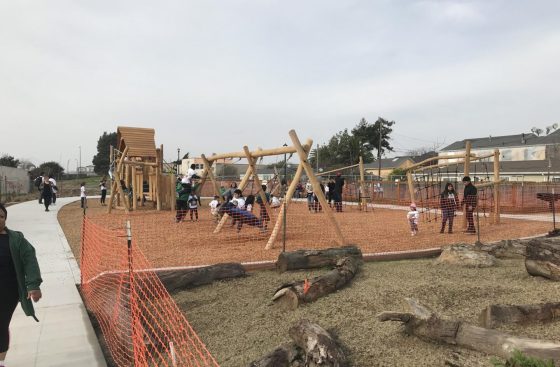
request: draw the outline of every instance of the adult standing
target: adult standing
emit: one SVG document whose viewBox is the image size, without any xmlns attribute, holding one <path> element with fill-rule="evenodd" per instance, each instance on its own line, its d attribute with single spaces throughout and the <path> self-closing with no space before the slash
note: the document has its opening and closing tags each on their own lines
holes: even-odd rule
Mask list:
<svg viewBox="0 0 560 367">
<path fill-rule="evenodd" d="M 464 191 L 463 199 L 461 204 L 466 206 L 465 207 L 466 216 L 468 224 L 466 232 L 468 234 L 475 234 L 476 230 L 474 224 L 474 219 L 473 212 L 476 207 L 477 203 L 477 188 L 473 185 L 469 176 L 465 176 L 462 180 L 465 186 Z"/>
<path fill-rule="evenodd" d="M 458 197 L 455 191 L 452 183 L 447 183 L 444 190 L 440 196 L 440 206 L 442 213 L 442 223 L 440 233 L 445 233 L 446 222 L 449 222 L 448 229 L 448 233 L 451 234 L 452 233 L 454 217 L 458 204 Z"/>
<path fill-rule="evenodd" d="M 345 182 L 340 172 L 339 171 L 336 175 L 334 189 L 334 202 L 335 208 L 337 212 L 342 212 L 342 195 L 343 189 Z"/>
<path fill-rule="evenodd" d="M 328 200 L 329 207 L 331 207 L 332 202 L 334 198 L 335 180 L 331 177 L 330 176 L 327 184 L 328 190 L 327 200 Z"/>
<path fill-rule="evenodd" d="M 14 311 L 19 301 L 26 316 L 32 316 L 37 322 L 31 300 L 37 302 L 42 296 L 39 286 L 42 282 L 40 271 L 33 246 L 25 239 L 22 233 L 10 230 L 6 227 L 7 211 L 4 205 L 0 204 L 0 317 L 0 366 L 4 366 L 4 362 L 9 346 L 9 325 Z"/>
<path fill-rule="evenodd" d="M 313 206 L 313 201 L 314 203 L 313 195 L 314 197 L 313 187 L 312 183 L 308 180 L 306 183 L 305 187 L 306 193 L 307 202 L 308 206 L 308 209 L 311 213 Z"/>
<path fill-rule="evenodd" d="M 51 205 L 52 201 L 53 193 L 52 186 L 47 176 L 45 176 L 43 183 L 42 197 L 46 212 L 49 212 L 49 206 Z"/>
</svg>

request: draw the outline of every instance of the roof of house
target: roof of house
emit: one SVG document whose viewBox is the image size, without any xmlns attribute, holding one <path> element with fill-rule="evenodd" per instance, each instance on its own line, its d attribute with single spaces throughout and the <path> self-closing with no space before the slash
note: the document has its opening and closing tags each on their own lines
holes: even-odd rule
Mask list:
<svg viewBox="0 0 560 367">
<path fill-rule="evenodd" d="M 532 133 L 501 136 L 495 137 L 491 136 L 480 138 L 473 138 L 457 141 L 441 149 L 441 151 L 449 151 L 464 150 L 465 148 L 466 141 L 471 141 L 471 149 L 477 149 L 492 148 L 509 147 L 535 145 L 555 144 L 560 142 L 560 130 L 557 130 L 545 136 L 538 136 Z"/>
<path fill-rule="evenodd" d="M 127 155 L 128 157 L 156 158 L 155 131 L 156 130 L 148 128 L 130 127 L 119 126 L 117 129 L 117 138 L 119 150 L 123 152 L 125 147 L 129 148 Z"/>
<path fill-rule="evenodd" d="M 404 163 L 409 160 L 413 162 L 414 162 L 412 158 L 408 156 L 400 156 L 402 157 L 386 158 L 381 159 L 381 169 L 392 169 L 400 167 Z M 379 165 L 379 161 L 374 161 L 376 162 L 364 164 L 364 169 L 378 169 Z"/>
</svg>

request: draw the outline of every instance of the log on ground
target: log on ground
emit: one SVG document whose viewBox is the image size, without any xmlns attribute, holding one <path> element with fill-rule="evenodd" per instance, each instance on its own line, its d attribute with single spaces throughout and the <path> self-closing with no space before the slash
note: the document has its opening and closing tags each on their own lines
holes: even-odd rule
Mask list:
<svg viewBox="0 0 560 367">
<path fill-rule="evenodd" d="M 556 281 L 560 281 L 560 243 L 553 239 L 542 239 L 534 239 L 530 241 L 527 246 L 527 256 L 525 260 L 525 266 L 528 273 L 534 276 L 541 276 Z"/>
<path fill-rule="evenodd" d="M 305 354 L 305 366 L 314 367 L 344 367 L 348 366 L 348 360 L 343 350 L 336 340 L 324 329 L 320 326 L 305 319 L 296 323 L 289 331 L 290 336 L 297 346 L 303 349 Z"/>
<path fill-rule="evenodd" d="M 250 363 L 248 367 L 292 367 L 301 361 L 303 357 L 303 351 L 296 344 L 292 343 L 286 343 L 281 345 L 268 354 L 257 360 Z"/>
<path fill-rule="evenodd" d="M 501 304 L 491 305 L 485 308 L 481 313 L 479 317 L 480 326 L 481 325 L 487 328 L 494 328 L 501 325 L 510 323 L 523 324 L 538 322 L 543 322 L 555 320 L 560 317 L 560 302 L 553 302 L 551 303 L 532 304 L 522 305 L 503 305 Z"/>
<path fill-rule="evenodd" d="M 209 284 L 216 280 L 228 279 L 233 278 L 242 277 L 246 275 L 245 269 L 243 267 L 240 263 L 222 263 L 203 267 L 188 269 L 181 269 L 163 270 L 155 271 L 163 284 L 169 292 L 172 292 L 184 289 L 193 288 L 202 285 Z"/>
<path fill-rule="evenodd" d="M 518 350 L 527 355 L 547 360 L 551 359 L 560 363 L 560 344 L 552 342 L 514 336 L 502 332 L 473 325 L 461 321 L 447 319 L 439 316 L 431 310 L 414 299 L 406 298 L 412 312 L 397 312 L 387 311 L 376 315 L 379 321 L 398 321 L 404 324 L 406 333 L 417 336 L 424 340 L 456 345 L 505 358 L 511 357 L 514 351 Z"/>
<path fill-rule="evenodd" d="M 309 269 L 330 266 L 334 266 L 340 258 L 352 256 L 362 260 L 362 251 L 356 246 L 352 245 L 348 246 L 333 248 L 329 248 L 321 250 L 301 250 L 290 252 L 284 252 L 280 254 L 276 263 L 277 270 L 280 272 L 284 272 L 290 270 Z"/>
<path fill-rule="evenodd" d="M 293 310 L 297 308 L 300 304 L 312 302 L 337 290 L 342 288 L 352 279 L 359 269 L 361 261 L 354 257 L 347 257 L 339 260 L 336 265 L 335 269 L 332 270 L 323 275 L 315 277 L 310 280 L 306 280 L 289 283 L 283 285 L 277 289 L 273 297 L 274 304 L 283 308 Z"/>
</svg>

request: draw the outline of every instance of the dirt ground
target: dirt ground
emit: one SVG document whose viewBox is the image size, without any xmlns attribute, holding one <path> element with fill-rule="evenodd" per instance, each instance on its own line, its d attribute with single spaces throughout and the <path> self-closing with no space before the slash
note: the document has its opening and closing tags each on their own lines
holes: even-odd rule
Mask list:
<svg viewBox="0 0 560 367">
<path fill-rule="evenodd" d="M 131 219 L 133 237 L 154 267 L 201 265 L 230 261 L 245 262 L 275 260 L 282 249 L 283 234 L 281 229 L 272 250 L 264 250 L 279 211 L 274 211 L 267 231 L 263 234 L 258 228 L 245 225 L 239 233 L 228 222 L 219 234 L 212 234 L 216 226 L 204 201 L 200 210 L 198 222 L 191 222 L 188 217 L 185 222 L 175 223 L 174 213 L 167 211 L 139 210 L 126 216 L 123 211 L 116 210 L 111 214 L 106 214 L 106 207 L 101 207 L 96 200 L 90 200 L 87 215 L 94 222 L 109 228 L 124 228 L 125 219 Z M 334 213 L 347 243 L 358 245 L 364 253 L 372 253 L 432 248 L 454 243 L 474 243 L 478 237 L 461 233 L 461 216 L 455 217 L 454 234 L 439 234 L 440 220 L 428 222 L 426 216 L 421 219 L 419 235 L 411 237 L 406 218 L 406 212 L 401 210 L 378 209 L 364 213 L 348 206 L 343 213 Z M 290 251 L 303 248 L 323 248 L 338 245 L 332 224 L 325 213 L 310 213 L 304 203 L 290 204 L 287 217 L 286 250 Z M 481 212 L 480 223 L 481 242 L 486 242 L 503 239 L 517 238 L 545 233 L 551 229 L 551 223 L 516 220 L 503 218 L 499 225 L 493 225 L 488 217 L 484 217 Z M 58 216 L 75 256 L 79 259 L 82 214 L 77 201 L 62 208 Z"/>
<path fill-rule="evenodd" d="M 283 342 L 290 341 L 288 330 L 298 319 L 306 318 L 317 323 L 336 335 L 347 351 L 353 367 L 390 366 L 491 366 L 490 356 L 461 348 L 424 342 L 413 336 L 406 336 L 397 322 L 377 322 L 375 315 L 384 310 L 407 311 L 404 297 L 414 297 L 443 315 L 477 324 L 478 313 L 490 303 L 526 303 L 558 301 L 560 284 L 529 276 L 520 260 L 500 261 L 499 266 L 485 269 L 469 269 L 433 264 L 431 259 L 410 261 L 367 263 L 348 287 L 294 311 L 282 311 L 271 305 L 271 298 L 276 288 L 283 283 L 319 275 L 318 271 L 304 271 L 279 274 L 273 271 L 263 271 L 252 273 L 246 278 L 219 282 L 179 293 L 173 296 L 201 338 L 222 367 L 248 366 L 249 362 L 262 356 Z M 560 321 L 526 327 L 511 326 L 502 330 L 521 336 L 560 341 Z"/>
<path fill-rule="evenodd" d="M 271 298 L 276 288 L 283 283 L 317 275 L 324 271 L 306 271 L 281 274 L 271 271 L 253 272 L 246 278 L 220 282 L 175 294 L 175 299 L 201 338 L 222 367 L 244 366 L 289 339 L 288 329 L 297 319 L 306 318 L 318 323 L 336 335 L 347 350 L 353 367 L 383 366 L 445 366 L 447 360 L 458 366 L 490 366 L 490 356 L 458 348 L 423 342 L 414 337 L 405 336 L 397 323 L 380 323 L 374 318 L 377 313 L 385 310 L 406 311 L 405 297 L 414 297 L 443 315 L 476 323 L 479 312 L 490 303 L 526 303 L 556 301 L 560 290 L 560 284 L 528 276 L 521 261 L 500 261 L 498 267 L 485 269 L 466 269 L 432 264 L 431 260 L 367 263 L 348 287 L 292 312 L 284 312 L 271 305 Z M 206 210 L 201 210 L 200 222 L 175 223 L 171 212 L 151 213 L 139 211 L 127 217 L 119 212 L 108 217 L 96 201 L 90 200 L 88 214 L 92 221 L 113 228 L 122 228 L 126 218 L 131 219 L 134 237 L 154 266 L 192 265 L 231 261 L 275 260 L 280 250 L 281 242 L 271 251 L 263 251 L 268 235 L 262 235 L 254 228 L 243 228 L 240 234 L 227 225 L 220 235 L 211 235 L 215 226 Z M 345 213 L 336 214 L 345 235 L 365 252 L 373 252 L 437 247 L 447 243 L 474 242 L 477 238 L 459 233 L 451 235 L 438 233 L 439 223 L 421 222 L 419 236 L 411 237 L 402 211 L 376 209 L 373 213 L 361 213 L 349 210 Z M 316 247 L 333 239 L 332 228 L 322 214 L 310 214 L 303 205 L 292 205 L 287 228 L 287 249 Z M 547 223 L 503 219 L 499 226 L 491 225 L 487 219 L 481 219 L 482 240 L 514 238 L 546 232 L 551 226 Z M 77 259 L 80 252 L 81 211 L 78 202 L 63 207 L 59 213 L 59 220 Z M 560 341 L 560 323 L 556 322 L 527 327 L 511 326 L 504 330 L 518 335 Z"/>
</svg>

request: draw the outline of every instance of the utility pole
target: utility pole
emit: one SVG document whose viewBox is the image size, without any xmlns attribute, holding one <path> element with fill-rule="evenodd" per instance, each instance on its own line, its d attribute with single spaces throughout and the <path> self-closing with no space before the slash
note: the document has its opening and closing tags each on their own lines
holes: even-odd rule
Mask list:
<svg viewBox="0 0 560 367">
<path fill-rule="evenodd" d="M 177 165 L 176 174 L 179 175 L 180 158 L 180 148 L 177 148 Z"/>
<path fill-rule="evenodd" d="M 317 143 L 316 158 L 316 170 L 318 174 L 319 171 L 319 147 L 320 147 L 319 143 Z"/>
<path fill-rule="evenodd" d="M 382 135 L 382 123 L 381 118 L 378 119 L 379 127 L 379 135 L 378 154 L 378 175 L 380 181 L 381 179 L 381 155 Z"/>
<path fill-rule="evenodd" d="M 79 162 L 78 173 L 78 177 L 80 177 L 80 169 L 82 165 L 81 156 L 81 146 L 79 146 Z"/>
</svg>

